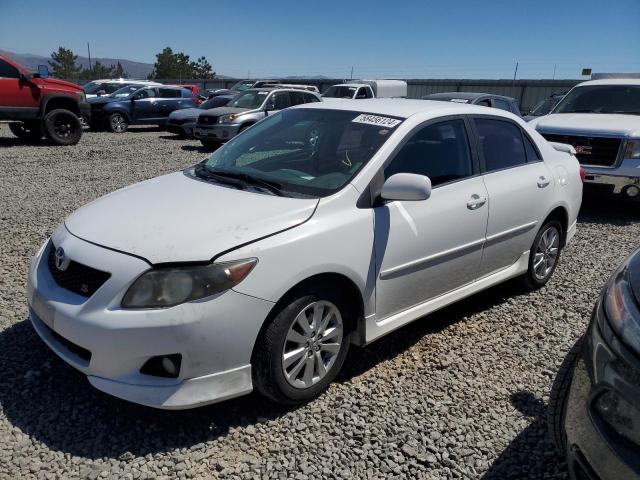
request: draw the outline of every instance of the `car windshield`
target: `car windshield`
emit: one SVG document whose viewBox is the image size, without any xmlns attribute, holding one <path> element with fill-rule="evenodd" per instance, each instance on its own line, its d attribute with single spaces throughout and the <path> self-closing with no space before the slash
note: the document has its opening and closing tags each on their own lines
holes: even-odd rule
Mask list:
<svg viewBox="0 0 640 480">
<path fill-rule="evenodd" d="M 97 91 L 101 89 L 101 87 L 102 83 L 92 81 L 87 83 L 83 86 L 83 90 L 85 91 L 85 94 L 93 94 L 97 93 Z"/>
<path fill-rule="evenodd" d="M 254 81 L 246 80 L 241 80 L 235 84 L 229 89 L 231 90 L 241 92 L 247 90 L 251 88 L 255 82 Z"/>
<path fill-rule="evenodd" d="M 219 107 L 224 106 L 232 99 L 227 96 L 218 96 L 209 99 L 201 103 L 199 107 L 201 109 L 210 109 Z"/>
<path fill-rule="evenodd" d="M 263 103 L 270 91 L 264 90 L 256 90 L 254 91 L 248 91 L 242 94 L 237 98 L 233 101 L 228 104 L 229 107 L 254 109 L 260 107 Z"/>
<path fill-rule="evenodd" d="M 196 173 L 205 178 L 210 175 L 215 179 L 225 175 L 267 182 L 278 187 L 283 194 L 320 197 L 332 194 L 348 183 L 388 139 L 402 120 L 394 117 L 339 110 L 294 108 L 285 110 L 268 117 L 225 144 L 200 165 Z"/>
<path fill-rule="evenodd" d="M 531 110 L 530 115 L 535 116 L 540 116 L 548 114 L 551 110 L 558 102 L 562 97 L 550 97 L 541 101 Z"/>
<path fill-rule="evenodd" d="M 358 87 L 339 86 L 335 85 L 328 88 L 322 95 L 323 97 L 334 98 L 341 98 L 352 99 Z"/>
<path fill-rule="evenodd" d="M 122 98 L 130 96 L 132 94 L 141 88 L 138 84 L 138 86 L 134 85 L 130 85 L 125 87 L 124 87 L 117 90 L 110 95 L 108 95 L 112 98 Z"/>
<path fill-rule="evenodd" d="M 605 113 L 640 114 L 640 85 L 588 85 L 577 87 L 570 91 L 557 105 L 551 113 Z"/>
</svg>

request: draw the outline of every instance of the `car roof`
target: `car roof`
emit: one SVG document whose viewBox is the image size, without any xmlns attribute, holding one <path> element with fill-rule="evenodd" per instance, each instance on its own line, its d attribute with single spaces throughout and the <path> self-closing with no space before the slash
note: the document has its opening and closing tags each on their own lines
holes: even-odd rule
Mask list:
<svg viewBox="0 0 640 480">
<path fill-rule="evenodd" d="M 628 78 L 613 78 L 609 79 L 591 80 L 580 83 L 575 86 L 585 86 L 608 85 L 635 85 L 640 86 L 640 79 Z"/>
<path fill-rule="evenodd" d="M 119 78 L 117 79 L 101 79 L 91 80 L 91 82 L 107 82 L 116 83 L 145 84 L 158 84 L 158 82 L 156 82 L 148 80 L 141 80 L 125 78 Z"/>
<path fill-rule="evenodd" d="M 490 109 L 484 106 L 429 100 L 420 100 L 396 98 L 382 98 L 380 99 L 343 99 L 339 101 L 310 103 L 295 106 L 290 108 L 313 108 L 350 111 L 406 118 L 419 113 L 432 113 L 448 115 L 465 114 L 473 114 L 502 116 L 514 119 L 514 114 L 498 109 Z"/>
<path fill-rule="evenodd" d="M 275 86 L 273 87 L 260 87 L 248 89 L 239 93 L 242 94 L 249 92 L 264 91 L 268 92 L 277 91 L 285 91 L 304 92 L 313 94 L 319 96 L 318 92 L 308 90 L 301 88 L 286 87 L 284 88 Z"/>
<path fill-rule="evenodd" d="M 513 98 L 501 95 L 489 93 L 471 92 L 441 92 L 427 95 L 422 98 L 427 97 L 427 99 L 443 99 L 456 98 L 468 100 L 472 101 L 481 97 L 487 97 L 503 99 L 509 101 L 513 101 Z"/>
</svg>

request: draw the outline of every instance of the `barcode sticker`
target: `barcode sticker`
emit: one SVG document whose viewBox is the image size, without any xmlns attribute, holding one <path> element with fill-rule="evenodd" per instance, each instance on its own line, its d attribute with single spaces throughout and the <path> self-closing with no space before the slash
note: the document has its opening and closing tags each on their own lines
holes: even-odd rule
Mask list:
<svg viewBox="0 0 640 480">
<path fill-rule="evenodd" d="M 379 116 L 368 114 L 361 114 L 353 119 L 352 122 L 373 125 L 378 126 L 382 126 L 390 128 L 393 128 L 402 122 L 397 119 L 387 117 Z"/>
</svg>

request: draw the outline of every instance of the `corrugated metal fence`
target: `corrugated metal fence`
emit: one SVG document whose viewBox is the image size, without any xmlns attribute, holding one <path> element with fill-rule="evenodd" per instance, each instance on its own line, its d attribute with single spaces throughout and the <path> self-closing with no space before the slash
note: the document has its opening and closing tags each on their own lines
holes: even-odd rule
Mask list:
<svg viewBox="0 0 640 480">
<path fill-rule="evenodd" d="M 462 79 L 408 79 L 408 97 L 417 99 L 424 95 L 441 92 L 459 91 L 493 93 L 512 97 L 517 99 L 521 110 L 525 112 L 529 110 L 537 103 L 553 94 L 564 93 L 580 81 L 578 80 L 483 80 Z M 160 83 L 175 84 L 198 84 L 200 88 L 208 89 L 227 88 L 236 83 L 238 79 L 189 80 L 184 79 L 157 79 Z M 332 85 L 345 82 L 344 79 L 297 79 L 293 80 L 287 79 L 280 79 L 283 83 L 298 84 L 307 84 L 317 86 L 321 92 Z"/>
</svg>

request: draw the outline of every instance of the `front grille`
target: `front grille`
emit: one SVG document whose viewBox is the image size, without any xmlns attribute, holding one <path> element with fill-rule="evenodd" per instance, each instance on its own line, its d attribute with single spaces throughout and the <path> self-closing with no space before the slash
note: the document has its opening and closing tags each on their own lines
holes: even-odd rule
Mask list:
<svg viewBox="0 0 640 480">
<path fill-rule="evenodd" d="M 201 115 L 198 119 L 198 124 L 206 124 L 208 125 L 217 123 L 218 117 L 214 116 Z"/>
<path fill-rule="evenodd" d="M 48 267 L 51 274 L 54 279 L 59 286 L 77 294 L 88 298 L 94 294 L 110 277 L 110 273 L 95 269 L 71 260 L 68 266 L 64 271 L 58 269 L 55 263 L 55 246 L 51 244 L 48 255 Z"/>
<path fill-rule="evenodd" d="M 92 355 L 90 351 L 68 340 L 56 332 L 43 322 L 40 324 L 45 327 L 49 333 L 53 336 L 56 341 L 72 353 L 80 358 L 89 364 Z"/>
<path fill-rule="evenodd" d="M 578 151 L 576 156 L 581 164 L 599 166 L 611 166 L 615 165 L 620 147 L 621 139 L 617 138 L 578 136 L 541 133 L 550 142 L 566 143 L 571 145 Z"/>
</svg>

